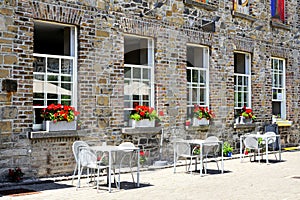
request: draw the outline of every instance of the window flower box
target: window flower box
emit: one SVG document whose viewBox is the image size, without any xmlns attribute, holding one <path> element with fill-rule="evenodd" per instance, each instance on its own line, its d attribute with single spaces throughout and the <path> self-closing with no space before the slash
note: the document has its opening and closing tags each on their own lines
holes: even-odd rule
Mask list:
<svg viewBox="0 0 300 200">
<path fill-rule="evenodd" d="M 43 125 L 43 130 L 50 131 L 74 130 L 77 130 L 77 124 L 75 118 L 79 113 L 80 112 L 76 111 L 74 107 L 66 105 L 56 104 L 58 105 L 52 104 L 42 110 L 41 116 L 44 118 Z"/>
<path fill-rule="evenodd" d="M 193 126 L 210 125 L 209 124 L 209 120 L 205 118 L 197 119 L 199 118 L 193 118 Z"/>
<path fill-rule="evenodd" d="M 155 120 L 150 121 L 149 119 L 145 119 L 137 121 L 135 120 L 129 120 L 129 126 L 134 127 L 155 127 Z"/>
<path fill-rule="evenodd" d="M 76 121 L 66 122 L 68 121 L 56 121 L 58 122 L 50 121 L 44 121 L 43 124 L 43 129 L 48 132 L 55 131 L 71 130 L 75 130 L 77 129 L 77 125 Z"/>
</svg>

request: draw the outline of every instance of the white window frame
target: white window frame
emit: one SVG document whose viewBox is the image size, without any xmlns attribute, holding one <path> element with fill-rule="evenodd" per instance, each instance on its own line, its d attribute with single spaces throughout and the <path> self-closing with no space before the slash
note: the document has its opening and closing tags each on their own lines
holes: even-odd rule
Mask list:
<svg viewBox="0 0 300 200">
<path fill-rule="evenodd" d="M 78 39 L 77 32 L 77 27 L 73 25 L 63 24 L 52 22 L 48 22 L 37 20 L 35 21 L 39 22 L 57 25 L 65 27 L 69 27 L 71 28 L 70 35 L 70 56 L 54 55 L 47 54 L 33 53 L 33 57 L 42 58 L 44 58 L 46 62 L 45 63 L 45 72 L 33 72 L 33 76 L 37 75 L 39 76 L 43 76 L 45 81 L 41 81 L 36 79 L 33 80 L 33 84 L 38 84 L 42 82 L 43 85 L 42 88 L 44 95 L 45 93 L 44 98 L 41 99 L 37 98 L 33 98 L 33 100 L 39 100 L 44 101 L 44 105 L 40 106 L 33 106 L 34 113 L 36 108 L 46 108 L 47 106 L 47 90 L 49 86 L 46 84 L 50 81 L 46 81 L 47 76 L 52 74 L 61 77 L 61 70 L 57 73 L 51 73 L 47 72 L 47 60 L 52 58 L 60 60 L 59 61 L 59 69 L 61 69 L 61 60 L 64 59 L 71 60 L 73 68 L 72 69 L 71 81 L 68 83 L 71 83 L 71 103 L 70 105 L 77 109 L 77 89 L 76 91 L 77 85 L 77 37 Z M 35 113 L 34 115 L 33 126 L 33 130 L 38 130 L 42 129 L 42 124 L 39 124 L 35 123 Z M 57 94 L 61 94 L 60 92 L 61 88 L 63 91 L 63 88 L 59 87 L 58 88 Z M 57 80 L 59 86 L 62 83 L 61 80 Z M 61 103 L 61 99 L 59 98 L 57 99 L 58 103 Z M 65 77 L 68 74 L 64 74 Z M 35 89 L 35 87 L 32 88 Z M 33 93 L 35 92 L 34 90 Z"/>
<path fill-rule="evenodd" d="M 124 74 L 124 97 L 126 96 L 130 97 L 127 99 L 124 98 L 124 116 L 125 126 L 129 126 L 129 113 L 135 109 L 134 106 L 133 108 L 134 103 L 138 103 L 140 105 L 144 105 L 146 104 L 150 106 L 155 108 L 155 102 L 154 97 L 155 93 L 154 88 L 155 90 L 154 83 L 154 42 L 153 38 L 134 35 L 125 34 L 124 37 L 124 46 L 125 44 L 125 37 L 140 38 L 148 40 L 147 45 L 147 59 L 148 61 L 146 65 L 128 64 L 125 63 L 125 58 L 124 61 L 124 67 L 127 68 L 131 68 L 130 72 L 131 70 L 130 78 L 127 78 Z M 143 100 L 145 99 L 141 98 L 140 97 L 138 101 L 133 99 L 133 94 L 129 94 L 134 91 L 133 90 L 133 89 L 137 90 L 138 94 L 136 95 L 142 95 L 143 91 L 142 91 L 146 85 L 145 86 L 144 82 L 149 82 L 150 88 L 150 95 L 149 100 Z M 141 71 L 140 78 L 133 78 L 133 75 L 134 69 L 141 69 Z M 150 75 L 150 79 L 145 79 L 142 72 L 144 69 L 149 70 Z M 134 89 L 130 85 L 134 85 Z M 136 88 L 140 86 L 140 88 Z"/>
<path fill-rule="evenodd" d="M 201 45 L 191 44 L 187 44 L 187 47 L 201 48 L 203 49 L 202 54 L 202 65 L 204 66 L 195 66 L 193 67 L 187 66 L 187 73 L 191 72 L 190 76 L 192 77 L 193 70 L 194 71 L 198 71 L 198 83 L 192 82 L 187 79 L 187 108 L 188 110 L 187 115 L 188 120 L 194 116 L 192 116 L 194 105 L 199 105 L 205 107 L 209 107 L 209 47 Z M 200 101 L 201 89 L 205 89 L 205 94 L 204 101 Z M 201 73 L 205 74 L 205 82 L 201 82 L 200 77 Z M 193 90 L 197 89 L 196 95 L 197 95 L 196 101 L 193 100 Z M 194 56 L 197 58 L 196 54 Z"/>
<path fill-rule="evenodd" d="M 234 73 L 234 77 L 235 83 L 236 83 L 240 82 L 238 81 L 239 79 L 243 81 L 242 82 L 240 85 L 234 85 L 234 108 L 235 110 L 239 110 L 242 109 L 242 108 L 245 104 L 247 108 L 251 108 L 251 64 L 251 54 L 249 53 L 237 51 L 236 51 L 233 53 L 244 54 L 245 56 L 245 74 L 238 73 Z M 245 100 L 244 96 L 245 97 L 246 96 L 242 95 L 242 98 L 241 102 L 239 102 L 237 101 L 239 93 L 241 94 L 245 94 L 246 92 L 248 95 Z M 245 84 L 245 80 L 248 80 L 248 84 Z M 247 90 L 244 89 L 247 88 Z"/>
<path fill-rule="evenodd" d="M 280 108 L 281 115 L 280 116 L 281 119 L 286 119 L 286 68 L 286 60 L 282 58 L 275 57 L 271 57 L 271 61 L 272 77 L 272 103 L 275 102 L 280 102 L 281 105 Z M 274 63 L 275 61 L 282 62 L 282 69 L 279 68 L 275 69 L 274 68 Z M 281 92 L 279 95 L 278 91 L 282 91 Z M 275 91 L 277 94 L 277 95 L 274 93 Z M 280 86 L 280 82 L 281 80 L 281 84 Z M 273 115 L 273 111 L 272 109 L 272 113 Z"/>
</svg>

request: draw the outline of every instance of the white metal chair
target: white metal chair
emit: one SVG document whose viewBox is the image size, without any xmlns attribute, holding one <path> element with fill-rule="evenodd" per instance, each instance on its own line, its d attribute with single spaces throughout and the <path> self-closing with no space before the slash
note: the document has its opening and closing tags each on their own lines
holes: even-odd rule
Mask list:
<svg viewBox="0 0 300 200">
<path fill-rule="evenodd" d="M 176 156 L 176 161 L 179 160 L 185 160 L 186 166 L 186 171 L 190 171 L 192 175 L 191 164 L 192 166 L 192 161 L 195 160 L 195 172 L 197 169 L 197 157 L 198 159 L 199 155 L 194 154 L 194 149 L 198 148 L 196 147 L 195 146 L 192 150 L 191 148 L 191 144 L 183 141 L 183 140 L 179 142 L 176 142 L 175 146 Z M 189 160 L 189 164 L 188 165 L 187 160 Z"/>
<path fill-rule="evenodd" d="M 255 156 L 256 156 L 255 152 L 257 151 L 257 155 L 260 156 L 260 152 L 261 148 L 259 145 L 259 144 L 258 140 L 254 137 L 248 136 L 246 136 L 244 140 L 245 149 L 244 150 L 244 154 L 242 155 L 245 155 L 246 150 L 249 150 L 250 152 L 248 153 L 252 153 L 251 152 L 251 150 L 254 150 L 254 159 L 255 161 Z M 251 158 L 250 156 L 250 160 L 251 162 Z M 260 158 L 259 161 L 260 163 Z"/>
<path fill-rule="evenodd" d="M 271 149 L 273 150 L 271 151 L 275 151 L 276 147 L 275 148 L 276 142 L 276 133 L 274 132 L 268 131 L 270 132 L 267 132 L 263 135 L 268 137 L 267 142 L 267 144 L 264 144 L 269 146 L 266 148 Z M 274 156 L 275 154 L 276 161 L 277 159 L 276 153 L 275 152 Z"/>
<path fill-rule="evenodd" d="M 119 170 L 118 179 L 118 188 L 119 190 L 121 186 L 120 183 L 120 178 L 122 166 L 124 163 L 125 162 L 129 162 L 129 166 L 133 182 L 135 185 L 135 182 L 132 167 L 132 162 L 134 158 L 134 154 L 133 154 L 135 146 L 133 143 L 129 142 L 125 142 L 118 145 L 123 149 L 121 150 L 123 151 L 119 152 L 118 159 L 116 162 L 116 164 Z"/>
<path fill-rule="evenodd" d="M 79 172 L 79 168 L 77 167 L 79 167 L 78 156 L 80 148 L 81 147 L 87 147 L 89 146 L 86 142 L 82 141 L 75 141 L 72 145 L 72 149 L 73 153 L 76 163 L 72 178 L 72 185 L 75 177 L 76 171 Z"/>
<path fill-rule="evenodd" d="M 95 171 L 97 170 L 97 192 L 99 188 L 99 179 L 100 171 L 104 169 L 108 168 L 107 163 L 103 163 L 104 157 L 103 155 L 99 161 L 98 162 L 97 155 L 93 150 L 88 147 L 80 147 L 78 155 L 79 168 L 78 179 L 78 187 L 80 187 L 80 177 L 82 174 L 84 168 L 87 168 L 87 175 L 89 179 L 89 169 L 93 169 L 92 170 L 95 175 Z"/>
<path fill-rule="evenodd" d="M 213 157 L 217 165 L 218 171 L 219 171 L 218 159 L 217 157 L 219 156 L 220 148 L 219 139 L 215 136 L 211 136 L 207 138 L 206 138 L 204 143 L 203 144 L 203 151 L 202 156 L 205 157 L 206 162 L 205 163 L 205 174 L 207 174 L 207 165 L 208 157 Z"/>
</svg>

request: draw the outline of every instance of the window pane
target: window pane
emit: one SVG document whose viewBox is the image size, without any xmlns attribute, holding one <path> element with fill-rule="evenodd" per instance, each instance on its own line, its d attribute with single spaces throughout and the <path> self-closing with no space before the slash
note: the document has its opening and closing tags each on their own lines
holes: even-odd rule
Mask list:
<svg viewBox="0 0 300 200">
<path fill-rule="evenodd" d="M 141 68 L 133 68 L 133 78 L 141 79 Z"/>
<path fill-rule="evenodd" d="M 47 68 L 47 72 L 54 73 L 59 73 L 59 59 L 52 58 L 48 58 Z"/>
<path fill-rule="evenodd" d="M 143 69 L 143 79 L 150 79 L 150 70 L 148 69 Z"/>
<path fill-rule="evenodd" d="M 71 74 L 72 70 L 72 62 L 71 60 L 63 59 L 62 60 L 61 73 L 64 74 Z"/>
<path fill-rule="evenodd" d="M 192 79 L 193 77 L 192 82 L 198 83 L 198 70 L 192 70 L 192 77 L 193 75 Z"/>
<path fill-rule="evenodd" d="M 124 67 L 124 78 L 131 78 L 131 68 L 129 67 Z"/>
<path fill-rule="evenodd" d="M 34 69 L 34 72 L 45 72 L 46 66 L 46 59 L 42 57 L 34 57 L 33 65 Z"/>
</svg>

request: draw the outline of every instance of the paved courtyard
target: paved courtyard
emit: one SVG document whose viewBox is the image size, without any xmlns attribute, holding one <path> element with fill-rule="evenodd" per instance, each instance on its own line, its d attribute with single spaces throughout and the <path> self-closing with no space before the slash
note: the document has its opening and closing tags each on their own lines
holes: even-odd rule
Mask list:
<svg viewBox="0 0 300 200">
<path fill-rule="evenodd" d="M 38 184 L 32 184 L 17 186 L 26 189 L 37 191 L 27 195 L 17 196 L 0 195 L 0 199 L 11 199 L 15 200 L 24 199 L 33 200 L 37 199 L 46 200 L 57 200 L 66 199 L 70 200 L 79 199 L 96 199 L 115 200 L 120 199 L 133 200 L 137 200 L 141 199 L 146 200 L 169 200 L 204 199 L 233 200 L 250 199 L 293 200 L 300 199 L 300 151 L 282 153 L 282 162 L 278 162 L 274 161 L 267 165 L 266 163 L 250 162 L 247 157 L 242 164 L 239 159 L 229 159 L 224 162 L 225 174 L 212 173 L 216 171 L 209 171 L 209 174 L 200 177 L 198 173 L 189 174 L 185 173 L 185 166 L 181 166 L 177 168 L 177 173 L 174 175 L 172 167 L 161 169 L 150 169 L 146 171 L 142 171 L 140 178 L 141 188 L 136 188 L 126 187 L 124 182 L 132 182 L 130 174 L 122 174 L 121 179 L 125 187 L 119 191 L 114 188 L 112 193 L 108 193 L 106 188 L 102 188 L 97 194 L 95 187 L 88 187 L 85 180 L 82 181 L 82 187 L 77 190 L 72 184 L 70 180 L 60 181 Z M 211 161 L 208 165 L 208 169 L 216 169 L 216 164 Z M 275 159 L 274 155 L 270 155 L 270 159 Z M 2 187 L 0 190 L 7 189 Z"/>
</svg>

